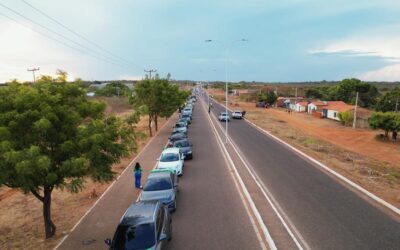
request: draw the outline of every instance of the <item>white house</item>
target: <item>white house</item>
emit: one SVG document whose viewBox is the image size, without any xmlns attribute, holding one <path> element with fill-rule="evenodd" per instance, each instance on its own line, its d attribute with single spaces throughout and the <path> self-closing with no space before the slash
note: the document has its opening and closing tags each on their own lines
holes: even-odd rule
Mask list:
<svg viewBox="0 0 400 250">
<path fill-rule="evenodd" d="M 294 111 L 299 112 L 306 112 L 307 107 L 308 103 L 309 102 L 299 102 L 295 104 L 294 107 Z"/>
<path fill-rule="evenodd" d="M 324 101 L 316 101 L 309 103 L 307 106 L 307 111 L 310 115 L 311 114 L 315 112 L 321 112 L 322 114 L 323 107 L 327 106 L 328 104 L 328 102 Z"/>
</svg>

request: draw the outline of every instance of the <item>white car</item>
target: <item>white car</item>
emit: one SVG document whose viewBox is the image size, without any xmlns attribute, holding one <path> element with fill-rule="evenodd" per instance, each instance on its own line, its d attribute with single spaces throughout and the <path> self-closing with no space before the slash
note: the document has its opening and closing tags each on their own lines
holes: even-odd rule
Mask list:
<svg viewBox="0 0 400 250">
<path fill-rule="evenodd" d="M 242 119 L 243 118 L 242 111 L 238 110 L 235 110 L 232 114 L 232 118 L 235 119 Z"/>
<path fill-rule="evenodd" d="M 158 160 L 157 169 L 169 169 L 173 171 L 178 175 L 181 176 L 183 173 L 184 161 L 184 157 L 179 148 L 171 147 L 173 148 L 168 148 L 164 150 L 161 154 L 160 158 Z"/>
<path fill-rule="evenodd" d="M 225 112 L 221 112 L 218 117 L 218 118 L 220 121 L 229 122 L 230 120 L 230 118 L 229 113 Z"/>
</svg>

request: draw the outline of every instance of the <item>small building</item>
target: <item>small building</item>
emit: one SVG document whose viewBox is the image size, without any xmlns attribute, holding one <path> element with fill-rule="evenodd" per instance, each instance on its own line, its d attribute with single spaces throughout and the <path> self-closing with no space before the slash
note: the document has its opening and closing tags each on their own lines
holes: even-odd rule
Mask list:
<svg viewBox="0 0 400 250">
<path fill-rule="evenodd" d="M 294 111 L 297 112 L 306 112 L 308 106 L 308 102 L 302 101 L 303 102 L 299 102 L 294 105 Z"/>
<path fill-rule="evenodd" d="M 307 111 L 310 115 L 311 114 L 318 112 L 322 114 L 323 110 L 323 106 L 324 107 L 328 105 L 328 102 L 324 101 L 312 101 L 314 102 L 310 102 L 307 107 Z"/>
<path fill-rule="evenodd" d="M 292 97 L 278 97 L 276 103 L 276 107 L 286 108 L 288 109 L 295 110 L 295 104 L 298 102 L 304 101 L 304 98 L 302 97 L 296 97 L 298 98 Z"/>
<path fill-rule="evenodd" d="M 349 111 L 353 110 L 354 106 L 352 105 L 347 104 L 342 101 L 329 101 L 327 105 L 322 108 L 323 116 L 324 117 L 326 118 L 335 120 L 340 121 L 339 116 L 338 114 L 341 112 Z"/>
</svg>

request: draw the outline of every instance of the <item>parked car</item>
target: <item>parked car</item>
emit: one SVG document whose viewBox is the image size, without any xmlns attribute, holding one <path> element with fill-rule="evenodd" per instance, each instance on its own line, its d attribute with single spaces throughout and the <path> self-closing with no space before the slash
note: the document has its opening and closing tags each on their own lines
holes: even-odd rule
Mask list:
<svg viewBox="0 0 400 250">
<path fill-rule="evenodd" d="M 187 127 L 175 127 L 172 132 L 172 134 L 178 133 L 182 133 L 187 134 L 188 130 L 187 131 Z"/>
<path fill-rule="evenodd" d="M 267 107 L 266 102 L 257 102 L 256 105 L 256 107 L 266 108 Z"/>
<path fill-rule="evenodd" d="M 174 128 L 181 127 L 186 127 L 187 129 L 187 123 L 182 121 L 180 121 L 176 122 L 176 124 L 174 126 Z"/>
<path fill-rule="evenodd" d="M 189 124 L 186 119 L 180 118 L 178 121 L 178 123 L 184 123 L 186 127 L 189 127 Z"/>
<path fill-rule="evenodd" d="M 185 119 L 187 122 L 187 123 L 191 124 L 192 119 L 191 115 L 187 114 L 182 114 L 181 117 L 181 119 Z"/>
<path fill-rule="evenodd" d="M 189 159 L 193 159 L 193 156 L 192 145 L 193 144 L 189 143 L 188 139 L 183 139 L 174 142 L 173 147 L 179 148 L 182 153 L 185 157 L 185 160 Z"/>
<path fill-rule="evenodd" d="M 176 172 L 175 173 L 179 176 L 183 176 L 184 160 L 184 156 L 181 152 L 179 148 L 171 147 L 173 148 L 168 148 L 163 150 L 159 159 L 158 160 L 157 169 L 169 169 Z"/>
<path fill-rule="evenodd" d="M 232 118 L 235 119 L 242 119 L 243 117 L 243 112 L 239 110 L 235 110 L 232 114 Z"/>
<path fill-rule="evenodd" d="M 113 239 L 106 239 L 105 242 L 109 247 L 110 250 L 131 249 L 150 249 L 154 250 L 159 249 L 164 249 L 167 242 L 172 239 L 172 221 L 170 213 L 168 212 L 168 208 L 158 201 L 142 201 L 133 204 L 128 208 L 122 217 L 118 225 L 115 233 Z"/>
<path fill-rule="evenodd" d="M 225 112 L 221 112 L 218 117 L 218 118 L 220 121 L 229 122 L 230 120 L 230 118 L 229 113 Z"/>
<path fill-rule="evenodd" d="M 170 147 L 172 147 L 175 141 L 181 140 L 183 139 L 187 139 L 187 134 L 181 133 L 176 133 L 174 134 L 173 134 L 168 138 L 169 140 L 167 145 Z"/>
<path fill-rule="evenodd" d="M 171 212 L 176 210 L 177 206 L 176 202 L 176 198 L 178 190 L 178 184 L 177 177 L 176 173 L 170 170 L 167 169 L 163 170 L 153 170 L 148 176 L 146 182 L 143 187 L 143 191 L 141 193 L 140 197 L 140 201 L 157 200 L 161 201 L 165 205 L 167 206 L 169 211 Z"/>
</svg>

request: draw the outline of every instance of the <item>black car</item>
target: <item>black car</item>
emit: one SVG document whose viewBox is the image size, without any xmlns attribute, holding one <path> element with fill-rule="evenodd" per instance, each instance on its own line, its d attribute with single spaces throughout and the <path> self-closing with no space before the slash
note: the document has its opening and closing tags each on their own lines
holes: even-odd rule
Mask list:
<svg viewBox="0 0 400 250">
<path fill-rule="evenodd" d="M 191 145 L 188 140 L 189 139 L 183 139 L 174 142 L 173 147 L 175 147 L 180 148 L 180 149 L 182 153 L 185 157 L 185 160 L 189 159 L 193 159 L 192 143 Z"/>
<path fill-rule="evenodd" d="M 132 204 L 126 211 L 118 225 L 115 233 L 113 239 L 106 239 L 105 242 L 112 250 L 127 249 L 161 249 L 165 248 L 166 240 L 171 240 L 171 217 L 167 207 L 158 201 L 143 201 Z"/>
<path fill-rule="evenodd" d="M 177 141 L 184 139 L 187 139 L 187 135 L 183 133 L 177 133 L 173 134 L 169 137 L 168 146 L 172 146 L 176 140 Z"/>
</svg>

